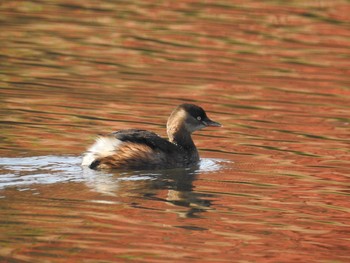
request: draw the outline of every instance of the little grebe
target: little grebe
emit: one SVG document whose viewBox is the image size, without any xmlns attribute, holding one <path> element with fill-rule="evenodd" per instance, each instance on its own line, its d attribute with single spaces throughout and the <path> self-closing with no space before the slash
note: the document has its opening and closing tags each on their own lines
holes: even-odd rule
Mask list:
<svg viewBox="0 0 350 263">
<path fill-rule="evenodd" d="M 167 122 L 167 133 L 170 141 L 164 139 L 152 132 L 144 130 L 131 129 L 114 132 L 106 136 L 100 136 L 84 155 L 82 163 L 83 166 L 88 166 L 92 169 L 103 169 L 107 168 L 126 169 L 154 169 L 184 167 L 188 167 L 196 164 L 199 160 L 199 155 L 191 136 L 193 132 L 209 126 L 220 127 L 221 124 L 213 121 L 208 118 L 205 112 L 201 107 L 191 104 L 182 104 L 175 109 L 171 114 Z"/>
</svg>

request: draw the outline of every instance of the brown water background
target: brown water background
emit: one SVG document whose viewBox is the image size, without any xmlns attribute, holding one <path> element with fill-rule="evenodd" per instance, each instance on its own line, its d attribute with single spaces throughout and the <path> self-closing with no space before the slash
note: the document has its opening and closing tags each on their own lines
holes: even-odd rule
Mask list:
<svg viewBox="0 0 350 263">
<path fill-rule="evenodd" d="M 94 0 L 20 1 L 0 2 L 0 262 L 310 262 L 333 263 L 350 262 L 350 41 L 350 2 L 338 0 L 318 1 L 198 1 L 128 1 Z M 225 127 L 207 129 L 193 135 L 202 159 L 200 167 L 163 171 L 96 172 L 80 168 L 81 154 L 98 134 L 126 128 L 150 129 L 164 136 L 167 117 L 175 106 L 184 102 L 196 103 L 205 108 L 211 118 L 222 123 Z"/>
</svg>

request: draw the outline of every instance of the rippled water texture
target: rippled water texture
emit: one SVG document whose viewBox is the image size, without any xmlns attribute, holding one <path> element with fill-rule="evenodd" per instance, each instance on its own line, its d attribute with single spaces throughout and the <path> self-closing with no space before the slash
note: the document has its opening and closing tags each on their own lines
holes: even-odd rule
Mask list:
<svg viewBox="0 0 350 263">
<path fill-rule="evenodd" d="M 311 1 L 198 1 L 127 1 L 93 0 L 21 1 L 0 2 L 0 262 L 280 262 L 304 262 L 341 263 L 350 262 L 350 31 L 350 2 L 345 0 Z M 198 167 L 161 171 L 120 171 L 98 172 L 80 167 L 81 154 L 97 135 L 125 128 L 139 128 L 151 130 L 165 137 L 166 119 L 175 106 L 184 102 L 196 103 L 204 107 L 212 119 L 222 123 L 225 127 L 208 129 L 195 133 L 194 138 L 202 159 Z"/>
</svg>

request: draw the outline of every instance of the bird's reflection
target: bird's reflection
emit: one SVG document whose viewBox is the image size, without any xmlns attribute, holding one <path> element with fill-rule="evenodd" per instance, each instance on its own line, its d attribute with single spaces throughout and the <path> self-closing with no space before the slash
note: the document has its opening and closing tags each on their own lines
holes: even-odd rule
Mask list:
<svg viewBox="0 0 350 263">
<path fill-rule="evenodd" d="M 126 197 L 131 198 L 130 205 L 135 207 L 144 208 L 142 200 L 151 200 L 164 202 L 170 206 L 169 209 L 174 211 L 181 217 L 199 217 L 200 214 L 210 209 L 212 195 L 204 194 L 194 191 L 194 187 L 193 183 L 197 178 L 200 173 L 200 165 L 189 168 L 173 169 L 169 170 L 133 172 L 114 171 L 112 172 L 96 171 L 89 169 L 84 169 L 85 184 L 91 189 L 106 196 L 112 196 L 117 198 Z"/>
</svg>

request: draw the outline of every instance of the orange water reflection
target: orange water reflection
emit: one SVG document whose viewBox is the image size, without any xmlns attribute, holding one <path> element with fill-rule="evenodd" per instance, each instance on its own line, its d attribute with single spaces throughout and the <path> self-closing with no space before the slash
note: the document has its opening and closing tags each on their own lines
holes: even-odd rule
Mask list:
<svg viewBox="0 0 350 263">
<path fill-rule="evenodd" d="M 350 106 L 349 76 L 349 18 L 350 6 L 347 1 L 304 1 L 300 2 L 252 1 L 208 1 L 154 2 L 68 1 L 62 0 L 46 2 L 40 1 L 10 1 L 1 4 L 0 91 L 0 157 L 0 261 L 9 262 L 220 262 L 346 262 L 350 260 L 349 222 L 350 166 L 349 144 Z M 206 166 L 192 170 L 164 171 L 159 174 L 86 173 L 79 167 L 80 155 L 98 134 L 125 128 L 140 128 L 152 130 L 164 136 L 166 119 L 173 108 L 184 101 L 197 103 L 204 107 L 212 118 L 224 124 L 222 129 L 211 129 L 195 134 L 194 138 Z"/>
</svg>

